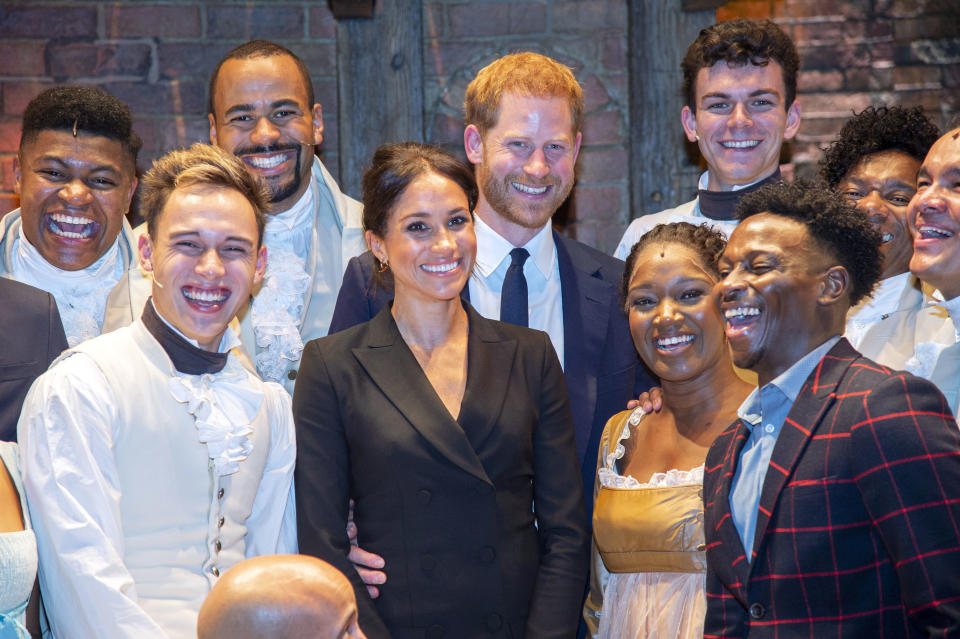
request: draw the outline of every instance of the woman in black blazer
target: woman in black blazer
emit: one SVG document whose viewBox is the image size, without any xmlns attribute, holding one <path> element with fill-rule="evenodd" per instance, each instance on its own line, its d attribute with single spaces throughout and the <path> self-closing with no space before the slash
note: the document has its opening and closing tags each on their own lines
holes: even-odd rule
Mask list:
<svg viewBox="0 0 960 639">
<path fill-rule="evenodd" d="M 329 561 L 351 578 L 358 599 L 361 627 L 369 638 L 423 639 L 491 637 L 574 638 L 587 571 L 588 537 L 572 425 L 561 368 L 547 334 L 485 319 L 459 298 L 474 262 L 476 247 L 471 210 L 477 198 L 471 170 L 438 149 L 407 142 L 378 148 L 363 184 L 365 237 L 384 273 L 389 269 L 396 300 L 371 321 L 306 345 L 293 397 L 298 443 L 296 486 L 300 551 Z M 345 530 L 351 498 L 361 546 L 385 558 L 387 579 L 373 601 L 347 557 L 350 546 Z"/>
</svg>

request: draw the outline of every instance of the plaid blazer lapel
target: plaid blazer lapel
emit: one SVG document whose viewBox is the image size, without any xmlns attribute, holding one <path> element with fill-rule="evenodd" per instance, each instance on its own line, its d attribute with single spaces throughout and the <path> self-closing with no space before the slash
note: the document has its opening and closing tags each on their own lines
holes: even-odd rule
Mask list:
<svg viewBox="0 0 960 639">
<path fill-rule="evenodd" d="M 720 580 L 736 598 L 746 605 L 747 600 L 745 586 L 750 568 L 745 555 L 743 544 L 732 518 L 729 502 L 730 490 L 740 453 L 750 434 L 749 427 L 743 420 L 738 419 L 733 429 L 733 433 L 725 443 L 726 450 L 723 454 L 723 465 L 716 492 L 713 496 L 712 508 L 717 515 L 714 519 L 718 538 L 715 549 L 708 548 L 709 555 L 724 559 L 715 562 L 711 569 L 715 570 Z"/>
<path fill-rule="evenodd" d="M 769 523 L 782 490 L 793 473 L 796 465 L 815 433 L 824 416 L 836 399 L 836 390 L 850 366 L 861 355 L 842 337 L 827 353 L 807 379 L 790 410 L 777 439 L 765 478 L 761 495 L 752 556 L 752 560 L 758 556 Z"/>
</svg>

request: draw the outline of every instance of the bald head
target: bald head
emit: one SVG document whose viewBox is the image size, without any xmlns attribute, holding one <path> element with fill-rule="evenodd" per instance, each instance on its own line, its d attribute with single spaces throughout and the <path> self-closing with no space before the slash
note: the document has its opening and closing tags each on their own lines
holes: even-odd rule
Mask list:
<svg viewBox="0 0 960 639">
<path fill-rule="evenodd" d="M 274 555 L 248 559 L 229 569 L 212 589 L 200 610 L 198 622 L 198 639 L 284 639 L 289 638 L 332 639 L 367 639 L 357 625 L 357 608 L 352 586 L 345 576 L 331 565 L 316 558 L 300 555 Z"/>
</svg>

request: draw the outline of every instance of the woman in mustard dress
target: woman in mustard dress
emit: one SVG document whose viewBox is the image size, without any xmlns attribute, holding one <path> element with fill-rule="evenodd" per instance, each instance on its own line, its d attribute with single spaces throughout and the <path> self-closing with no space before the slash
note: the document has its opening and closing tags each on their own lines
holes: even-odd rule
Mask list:
<svg viewBox="0 0 960 639">
<path fill-rule="evenodd" d="M 735 421 L 737 409 L 752 388 L 737 376 L 727 347 L 724 323 L 712 291 L 718 279 L 717 262 L 726 242 L 722 235 L 703 226 L 681 223 L 657 226 L 640 239 L 627 258 L 622 290 L 634 344 L 644 363 L 661 379 L 662 410 L 646 415 L 641 408 L 617 414 L 607 422 L 600 444 L 593 524 L 595 542 L 590 593 L 583 612 L 592 637 L 605 639 L 702 638 L 705 609 L 705 557 L 701 490 L 705 456 L 714 439 Z"/>
</svg>

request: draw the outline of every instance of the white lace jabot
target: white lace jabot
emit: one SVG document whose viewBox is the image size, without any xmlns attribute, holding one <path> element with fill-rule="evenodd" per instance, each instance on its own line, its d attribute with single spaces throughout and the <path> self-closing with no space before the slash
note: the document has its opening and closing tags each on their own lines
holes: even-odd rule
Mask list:
<svg viewBox="0 0 960 639">
<path fill-rule="evenodd" d="M 16 238 L 13 252 L 13 274 L 15 279 L 51 293 L 55 298 L 68 341 L 68 345 L 72 347 L 101 333 L 104 319 L 107 297 L 124 273 L 124 266 L 120 256 L 119 237 L 102 257 L 87 268 L 74 271 L 62 270 L 49 263 L 25 237 L 21 225 Z"/>
<path fill-rule="evenodd" d="M 298 362 L 304 345 L 300 332 L 306 292 L 310 285 L 310 277 L 306 271 L 306 262 L 312 230 L 313 190 L 308 188 L 298 202 L 287 211 L 268 216 L 264 234 L 264 242 L 267 248 L 267 266 L 262 286 L 254 299 L 251 309 L 251 317 L 258 349 L 255 359 L 256 369 L 265 381 L 279 382 L 286 368 L 283 360 Z"/>
<path fill-rule="evenodd" d="M 626 421 L 611 452 L 606 455 L 604 466 L 598 469 L 598 475 L 601 485 L 614 488 L 632 489 L 652 487 L 673 486 L 678 486 L 699 483 L 703 482 L 704 464 L 690 470 L 672 469 L 665 472 L 657 472 L 652 475 L 648 482 L 642 483 L 630 475 L 622 475 L 617 471 L 616 464 L 625 455 L 625 448 L 621 442 L 629 438 L 631 429 L 639 424 L 645 414 L 641 407 L 636 407 Z"/>
</svg>

